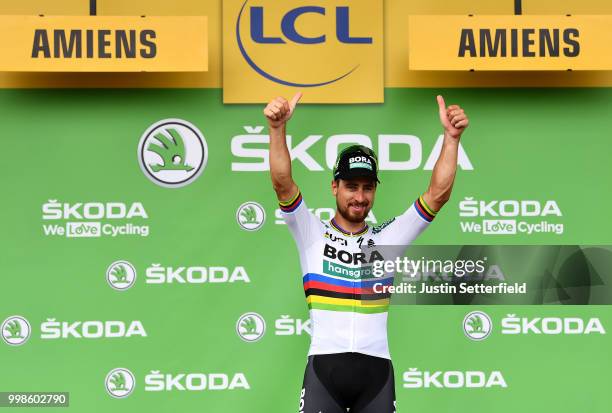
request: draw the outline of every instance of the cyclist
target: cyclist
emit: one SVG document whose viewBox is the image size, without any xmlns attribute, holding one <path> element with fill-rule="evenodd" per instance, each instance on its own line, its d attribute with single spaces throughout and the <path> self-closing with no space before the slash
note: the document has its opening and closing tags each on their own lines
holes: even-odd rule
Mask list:
<svg viewBox="0 0 612 413">
<path fill-rule="evenodd" d="M 305 292 L 312 328 L 312 335 L 300 398 L 299 412 L 308 413 L 363 413 L 389 413 L 395 411 L 395 395 L 393 370 L 387 342 L 387 314 L 389 295 L 373 293 L 373 283 L 392 284 L 392 277 L 374 278 L 361 269 L 378 256 L 376 246 L 393 245 L 406 247 L 426 228 L 450 197 L 456 171 L 459 140 L 469 121 L 463 109 L 456 105 L 446 106 L 442 96 L 437 96 L 440 120 L 444 130 L 444 139 L 440 155 L 434 167 L 428 189 L 407 207 L 404 213 L 374 228 L 369 227 L 364 221 L 373 205 L 378 182 L 378 159 L 371 149 L 361 145 L 353 145 L 340 151 L 333 169 L 331 188 L 337 207 L 334 218 L 327 222 L 322 222 L 309 211 L 300 190 L 292 178 L 290 156 L 286 143 L 286 125 L 302 95 L 298 93 L 289 101 L 281 97 L 272 100 L 263 111 L 269 124 L 270 144 L 270 170 L 272 182 L 285 220 L 298 248 Z"/>
</svg>

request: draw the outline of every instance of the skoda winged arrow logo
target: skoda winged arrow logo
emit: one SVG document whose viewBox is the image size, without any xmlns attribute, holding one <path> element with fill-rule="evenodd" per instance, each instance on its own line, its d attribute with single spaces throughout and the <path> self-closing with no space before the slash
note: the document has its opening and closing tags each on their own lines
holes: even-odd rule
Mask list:
<svg viewBox="0 0 612 413">
<path fill-rule="evenodd" d="M 138 158 L 140 166 L 145 176 L 158 185 L 171 188 L 181 187 L 193 182 L 201 173 L 207 164 L 208 151 L 206 141 L 199 129 L 187 121 L 179 119 L 166 119 L 155 123 L 148 128 L 141 137 L 138 149 Z"/>
<path fill-rule="evenodd" d="M 262 316 L 254 312 L 246 313 L 240 316 L 236 324 L 236 332 L 241 339 L 247 342 L 255 342 L 262 338 L 265 332 L 266 326 L 265 322 Z"/>
<path fill-rule="evenodd" d="M 463 321 L 463 329 L 466 336 L 471 339 L 477 341 L 483 340 L 487 338 L 490 334 L 492 329 L 492 322 L 490 317 L 486 313 L 479 311 L 473 311 L 466 315 Z"/>
<path fill-rule="evenodd" d="M 125 368 L 115 368 L 108 373 L 105 379 L 105 386 L 109 395 L 115 398 L 124 398 L 128 396 L 133 392 L 135 385 L 135 378 L 132 372 Z"/>
<path fill-rule="evenodd" d="M 107 269 L 106 274 L 106 279 L 109 285 L 114 289 L 119 291 L 123 291 L 128 289 L 134 285 L 136 278 L 136 268 L 128 261 L 121 260 L 112 263 Z"/>
<path fill-rule="evenodd" d="M 249 231 L 255 231 L 260 229 L 263 225 L 265 221 L 265 211 L 261 205 L 256 202 L 250 201 L 244 203 L 240 205 L 236 213 L 236 218 L 237 222 L 242 229 Z"/>
<path fill-rule="evenodd" d="M 28 321 L 23 317 L 15 315 L 17 316 L 11 316 L 4 320 L 0 327 L 0 334 L 5 342 L 10 345 L 15 346 L 22 345 L 29 339 L 31 332 L 31 327 Z"/>
</svg>

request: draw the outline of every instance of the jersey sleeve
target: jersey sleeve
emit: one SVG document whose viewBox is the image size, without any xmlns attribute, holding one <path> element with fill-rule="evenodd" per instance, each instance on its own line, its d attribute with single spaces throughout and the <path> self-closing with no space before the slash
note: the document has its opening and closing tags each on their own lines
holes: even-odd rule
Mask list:
<svg viewBox="0 0 612 413">
<path fill-rule="evenodd" d="M 316 241 L 320 237 L 323 225 L 319 219 L 311 212 L 308 209 L 304 201 L 300 189 L 297 194 L 289 200 L 279 202 L 281 213 L 291 233 L 299 248 L 306 248 Z"/>
<path fill-rule="evenodd" d="M 392 219 L 387 225 L 381 225 L 380 234 L 380 239 L 382 243 L 389 245 L 408 246 L 426 229 L 438 213 L 429 208 L 421 196 L 401 215 Z"/>
</svg>

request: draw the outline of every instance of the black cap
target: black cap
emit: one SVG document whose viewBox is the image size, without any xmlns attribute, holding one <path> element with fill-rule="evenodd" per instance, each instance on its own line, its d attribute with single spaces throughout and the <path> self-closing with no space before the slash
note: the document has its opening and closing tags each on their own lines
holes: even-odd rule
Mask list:
<svg viewBox="0 0 612 413">
<path fill-rule="evenodd" d="M 370 178 L 379 183 L 377 174 L 378 170 L 378 163 L 376 155 L 372 149 L 362 145 L 353 145 L 346 148 L 339 153 L 333 171 L 333 176 L 334 180 L 341 179 L 349 179 L 359 177 L 365 177 Z"/>
</svg>

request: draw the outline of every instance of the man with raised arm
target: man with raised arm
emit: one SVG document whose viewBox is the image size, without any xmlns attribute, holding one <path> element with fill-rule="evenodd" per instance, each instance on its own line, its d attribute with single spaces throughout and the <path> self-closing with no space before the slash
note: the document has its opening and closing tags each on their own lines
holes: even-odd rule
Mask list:
<svg viewBox="0 0 612 413">
<path fill-rule="evenodd" d="M 429 187 L 421 196 L 406 202 L 408 208 L 400 215 L 372 229 L 364 221 L 373 205 L 378 182 L 378 163 L 376 155 L 371 149 L 361 145 L 352 145 L 340 151 L 334 166 L 331 188 L 337 207 L 334 218 L 327 222 L 322 222 L 308 210 L 302 195 L 291 174 L 291 159 L 286 143 L 286 124 L 293 114 L 302 93 L 297 93 L 290 102 L 280 96 L 272 101 L 263 109 L 269 125 L 270 145 L 270 174 L 283 216 L 296 243 L 299 252 L 303 283 L 311 320 L 312 336 L 300 399 L 299 411 L 305 413 L 346 413 L 348 407 L 351 413 L 395 413 L 394 375 L 387 342 L 387 313 L 390 294 L 376 294 L 373 290 L 374 283 L 393 284 L 393 277 L 374 278 L 362 265 L 372 262 L 377 255 L 376 246 L 389 245 L 406 247 L 427 227 L 450 197 L 456 173 L 459 140 L 469 121 L 462 108 L 456 105 L 446 106 L 442 96 L 437 96 L 440 121 L 444 129 L 444 140 L 440 155 L 433 169 Z"/>
</svg>

